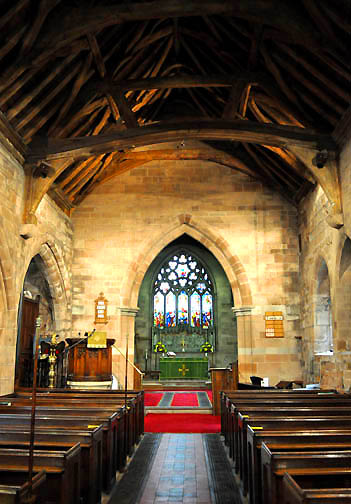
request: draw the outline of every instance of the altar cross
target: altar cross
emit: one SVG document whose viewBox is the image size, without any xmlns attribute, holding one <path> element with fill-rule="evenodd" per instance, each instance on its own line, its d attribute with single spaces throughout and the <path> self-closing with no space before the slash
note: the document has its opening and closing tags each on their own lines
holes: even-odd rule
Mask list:
<svg viewBox="0 0 351 504">
<path fill-rule="evenodd" d="M 183 378 L 189 370 L 188 367 L 187 369 L 184 363 L 181 368 L 178 369 L 178 371 L 182 374 Z"/>
</svg>

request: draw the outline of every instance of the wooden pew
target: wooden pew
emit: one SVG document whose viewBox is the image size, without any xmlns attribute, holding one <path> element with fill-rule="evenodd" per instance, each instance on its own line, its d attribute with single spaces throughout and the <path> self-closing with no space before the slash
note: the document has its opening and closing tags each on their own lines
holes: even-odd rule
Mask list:
<svg viewBox="0 0 351 504">
<path fill-rule="evenodd" d="M 243 491 L 245 496 L 248 491 L 248 482 L 249 480 L 247 472 L 248 468 L 247 455 L 247 428 L 248 424 L 255 430 L 283 430 L 292 430 L 299 431 L 305 429 L 323 430 L 337 427 L 345 429 L 351 428 L 351 417 L 345 416 L 303 417 L 296 416 L 286 417 L 251 417 L 250 419 L 242 418 L 239 412 L 239 448 L 241 460 L 239 464 L 240 468 L 240 475 L 243 485 Z"/>
<path fill-rule="evenodd" d="M 53 396 L 69 396 L 78 398 L 91 397 L 104 398 L 108 397 L 113 398 L 131 399 L 134 398 L 136 403 L 137 415 L 137 442 L 139 441 L 140 437 L 144 432 L 144 390 L 114 390 L 108 389 L 104 390 L 94 389 L 89 390 L 79 389 L 56 388 L 52 389 L 46 388 L 47 389 L 42 388 L 38 390 L 38 394 L 52 397 Z M 15 393 L 9 394 L 5 397 L 16 396 L 20 397 L 24 395 L 31 396 L 31 389 L 20 388 Z"/>
<path fill-rule="evenodd" d="M 36 427 L 51 429 L 61 427 L 81 429 L 94 429 L 102 425 L 103 433 L 102 456 L 103 488 L 107 493 L 111 489 L 116 480 L 116 468 L 118 463 L 118 459 L 115 445 L 117 438 L 116 422 L 118 421 L 118 412 L 111 415 L 90 416 L 86 411 L 83 415 L 75 415 L 69 416 L 70 409 L 66 415 L 60 410 L 47 409 L 36 413 Z M 22 426 L 23 425 L 27 427 L 30 425 L 30 416 L 28 408 L 11 408 L 4 412 L 0 412 L 0 425 L 8 425 L 9 421 L 14 425 Z M 94 420 L 94 424 L 90 423 Z"/>
<path fill-rule="evenodd" d="M 252 394 L 249 398 L 236 394 L 231 394 L 226 396 L 225 405 L 224 404 L 226 418 L 223 423 L 225 431 L 223 434 L 230 449 L 230 456 L 233 456 L 232 450 L 235 440 L 233 436 L 237 429 L 236 422 L 236 414 L 242 405 L 255 407 L 259 405 L 264 406 L 273 406 L 290 407 L 299 402 L 301 406 L 305 405 L 308 406 L 313 403 L 315 406 L 319 405 L 324 406 L 327 399 L 328 404 L 336 404 L 351 405 L 351 398 L 349 395 L 331 394 L 295 394 L 294 391 L 286 391 L 283 394 L 275 393 L 272 398 L 268 393 L 261 394 L 257 394 L 257 397 L 252 398 Z"/>
<path fill-rule="evenodd" d="M 331 416 L 340 416 L 351 417 L 351 406 L 334 406 L 334 408 L 317 406 L 306 407 L 297 405 L 289 408 L 271 407 L 267 408 L 263 407 L 252 408 L 240 407 L 240 411 L 237 412 L 236 418 L 237 422 L 235 427 L 238 433 L 237 439 L 233 438 L 237 441 L 238 450 L 233 453 L 233 459 L 240 471 L 240 465 L 245 457 L 245 452 L 243 456 L 243 451 L 246 451 L 246 445 L 242 443 L 240 436 L 240 426 L 244 417 L 246 421 L 258 416 L 270 418 L 279 417 L 299 417 L 306 418 L 312 416 L 316 417 Z"/>
<path fill-rule="evenodd" d="M 122 416 L 122 410 L 120 415 L 119 429 L 124 432 L 123 439 L 123 450 L 131 457 L 137 440 L 136 427 L 137 422 L 135 402 L 133 398 L 127 402 L 127 408 L 125 408 L 125 401 L 122 399 L 106 399 L 102 401 L 97 401 L 96 398 L 79 399 L 60 397 L 57 399 L 37 396 L 37 411 L 42 407 L 53 407 L 57 409 L 65 408 L 75 410 L 84 408 L 90 409 L 92 414 L 94 414 L 93 410 L 99 410 L 111 413 L 123 409 L 125 417 Z M 5 398 L 0 398 L 0 412 L 2 406 L 31 406 L 31 399 L 23 397 L 7 397 Z M 122 442 L 122 436 L 120 436 L 119 441 Z"/>
<path fill-rule="evenodd" d="M 282 485 L 283 502 L 287 504 L 342 504 L 351 503 L 351 470 L 344 472 L 335 471 L 329 473 L 324 469 L 312 474 L 302 474 L 292 475 L 288 473 L 284 473 Z"/>
<path fill-rule="evenodd" d="M 62 447 L 66 449 L 80 442 L 81 452 L 81 494 L 82 502 L 88 504 L 99 504 L 101 500 L 102 486 L 102 425 L 94 429 L 84 430 L 72 430 L 56 429 L 51 430 L 36 428 L 35 433 L 35 446 L 39 448 L 42 446 L 51 447 Z M 6 447 L 10 445 L 14 447 L 28 448 L 30 430 L 23 427 L 16 427 L 9 425 L 0 427 L 0 447 Z"/>
<path fill-rule="evenodd" d="M 240 445 L 238 419 L 239 412 L 244 412 L 249 411 L 251 415 L 255 409 L 262 408 L 266 411 L 274 411 L 277 407 L 294 409 L 306 407 L 325 407 L 333 404 L 334 408 L 351 406 L 351 400 L 348 398 L 346 399 L 339 395 L 338 398 L 327 398 L 329 399 L 315 397 L 288 399 L 282 399 L 279 397 L 274 401 L 263 399 L 260 397 L 255 400 L 230 400 L 230 418 L 229 427 L 230 431 L 229 440 L 229 453 L 235 463 L 235 469 L 237 473 L 239 469 L 239 463 L 240 451 L 238 451 Z"/>
<path fill-rule="evenodd" d="M 247 473 L 249 478 L 249 500 L 250 504 L 261 504 L 262 500 L 262 496 L 261 481 L 262 477 L 261 472 L 261 448 L 263 441 L 268 445 L 289 447 L 299 445 L 301 450 L 305 446 L 313 447 L 324 446 L 344 449 L 348 446 L 351 447 L 351 430 L 338 429 L 322 430 L 318 431 L 312 430 L 288 431 L 260 430 L 255 430 L 249 425 L 247 429 L 248 463 Z"/>
<path fill-rule="evenodd" d="M 34 454 L 34 471 L 37 472 L 44 470 L 46 474 L 47 484 L 45 485 L 46 491 L 46 495 L 44 499 L 49 502 L 60 504 L 77 504 L 80 500 L 80 448 L 79 443 L 68 449 L 56 446 L 55 450 L 49 450 L 44 447 L 35 447 Z M 29 450 L 18 448 L 0 448 L 0 471 L 12 471 L 27 473 L 28 469 L 28 464 Z"/>
<path fill-rule="evenodd" d="M 30 486 L 29 485 L 28 476 L 25 472 L 5 471 L 0 471 L 0 502 L 4 504 L 24 504 L 28 502 Z M 35 497 L 36 504 L 44 504 L 45 490 L 44 486 L 46 483 L 46 475 L 45 471 L 41 471 L 33 475 L 32 482 L 31 492 Z"/>
<path fill-rule="evenodd" d="M 326 451 L 314 452 L 298 451 L 280 452 L 269 448 L 263 443 L 261 449 L 262 479 L 262 492 L 264 504 L 277 504 L 282 501 L 282 479 L 285 473 L 294 470 L 294 473 L 302 473 L 307 469 L 313 469 L 315 473 L 317 469 L 336 468 L 344 470 L 349 468 L 351 461 L 351 450 Z"/>
<path fill-rule="evenodd" d="M 231 404 L 231 416 L 230 455 L 233 459 L 236 472 L 240 472 L 240 463 L 242 459 L 242 449 L 245 445 L 242 444 L 241 433 L 241 425 L 238 418 L 251 418 L 254 416 L 304 416 L 313 416 L 313 409 L 315 412 L 315 416 L 325 416 L 330 410 L 332 415 L 336 415 L 340 416 L 350 414 L 348 408 L 351 408 L 351 401 L 347 400 L 346 401 L 340 400 L 334 402 L 332 412 L 329 408 L 329 401 L 315 399 L 311 401 L 303 399 L 297 399 L 293 402 L 277 401 L 272 404 L 265 401 L 259 401 L 255 404 L 237 401 Z M 328 409 L 323 411 L 327 407 Z"/>
<path fill-rule="evenodd" d="M 236 400 L 249 399 L 249 400 L 264 399 L 291 398 L 289 399 L 315 396 L 322 397 L 339 397 L 341 395 L 332 390 L 323 390 L 325 391 L 310 389 L 295 389 L 291 390 L 279 389 L 267 389 L 263 388 L 259 390 L 253 390 L 221 391 L 220 395 L 221 405 L 221 432 L 226 441 L 227 427 L 227 411 L 230 410 L 230 401 Z M 342 396 L 345 397 L 351 397 L 349 394 Z"/>
</svg>

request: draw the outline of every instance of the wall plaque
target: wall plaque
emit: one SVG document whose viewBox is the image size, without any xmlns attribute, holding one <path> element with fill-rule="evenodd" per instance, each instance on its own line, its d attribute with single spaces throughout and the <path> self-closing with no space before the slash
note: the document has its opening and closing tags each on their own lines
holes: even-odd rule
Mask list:
<svg viewBox="0 0 351 504">
<path fill-rule="evenodd" d="M 105 298 L 103 292 L 101 292 L 98 297 L 95 301 L 95 324 L 105 324 L 108 322 L 107 311 L 108 300 Z"/>
<path fill-rule="evenodd" d="M 280 338 L 284 337 L 283 319 L 284 319 L 282 312 L 265 312 L 265 336 L 268 338 Z"/>
</svg>

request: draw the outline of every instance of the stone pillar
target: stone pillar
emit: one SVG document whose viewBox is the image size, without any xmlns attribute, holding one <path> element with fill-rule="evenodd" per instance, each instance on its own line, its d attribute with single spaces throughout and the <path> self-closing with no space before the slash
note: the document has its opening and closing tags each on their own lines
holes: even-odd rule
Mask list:
<svg viewBox="0 0 351 504">
<path fill-rule="evenodd" d="M 239 381 L 243 382 L 250 383 L 250 376 L 257 374 L 257 366 L 253 358 L 253 345 L 252 322 L 252 314 L 253 306 L 243 306 L 238 308 L 234 307 L 232 309 L 237 321 L 237 334 L 238 356 L 238 369 Z"/>
<path fill-rule="evenodd" d="M 116 339 L 114 346 L 120 349 L 123 354 L 126 355 L 127 345 L 128 340 L 128 360 L 134 363 L 135 331 L 135 317 L 139 309 L 140 308 L 123 307 L 118 309 L 119 313 L 119 326 L 120 328 L 119 335 Z M 113 349 L 112 362 L 112 369 L 113 373 L 117 378 L 121 388 L 125 388 L 126 360 L 116 349 Z M 132 389 L 134 386 L 134 367 L 129 363 L 127 367 L 128 385 L 127 383 L 128 389 Z"/>
</svg>

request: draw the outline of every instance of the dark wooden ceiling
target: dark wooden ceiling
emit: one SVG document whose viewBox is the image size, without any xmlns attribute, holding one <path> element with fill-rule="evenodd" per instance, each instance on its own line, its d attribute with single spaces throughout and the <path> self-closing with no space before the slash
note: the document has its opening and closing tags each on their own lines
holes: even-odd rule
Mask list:
<svg viewBox="0 0 351 504">
<path fill-rule="evenodd" d="M 314 180 L 308 167 L 293 154 L 284 138 L 323 144 L 331 135 L 350 104 L 350 0 L 163 0 L 159 2 L 136 0 L 87 1 L 49 0 L 1 0 L 0 5 L 0 109 L 4 117 L 23 140 L 24 154 L 31 169 L 30 174 L 48 178 L 45 189 L 66 209 L 76 206 L 99 183 L 153 159 L 210 159 L 246 173 L 282 194 L 295 204 L 312 187 Z M 186 143 L 176 150 L 162 149 L 134 151 L 134 146 L 197 137 L 203 147 L 189 150 Z"/>
</svg>

